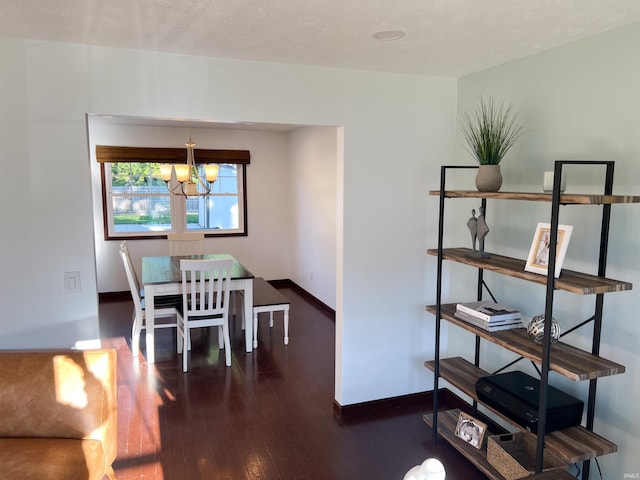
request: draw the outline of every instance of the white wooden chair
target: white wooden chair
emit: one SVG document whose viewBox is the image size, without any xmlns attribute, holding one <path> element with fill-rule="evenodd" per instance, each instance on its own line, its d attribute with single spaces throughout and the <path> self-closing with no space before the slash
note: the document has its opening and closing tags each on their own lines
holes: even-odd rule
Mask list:
<svg viewBox="0 0 640 480">
<path fill-rule="evenodd" d="M 131 340 L 132 352 L 134 356 L 138 356 L 141 331 L 146 328 L 145 315 L 144 294 L 132 263 L 126 241 L 123 241 L 120 246 L 120 255 L 123 262 L 134 305 L 132 317 L 132 329 Z M 155 318 L 170 318 L 174 321 L 154 324 L 154 328 L 170 328 L 178 326 L 176 316 L 179 315 L 178 308 L 182 300 L 181 296 L 178 295 L 174 296 L 165 296 L 157 298 L 155 304 Z"/>
<path fill-rule="evenodd" d="M 140 282 L 135 269 L 133 266 L 133 262 L 131 259 L 130 253 L 126 239 L 120 243 L 121 254 L 124 249 L 124 252 L 128 261 L 134 281 L 135 285 L 139 286 L 139 295 L 141 299 L 144 298 L 144 290 L 141 286 Z"/>
<path fill-rule="evenodd" d="M 263 278 L 256 277 L 253 283 L 253 346 L 255 349 L 258 345 L 257 337 L 259 313 L 269 313 L 270 321 L 270 327 L 273 327 L 273 314 L 277 311 L 283 311 L 284 321 L 284 344 L 288 346 L 289 340 L 288 332 L 289 324 L 289 313 L 290 301 Z"/>
<path fill-rule="evenodd" d="M 169 241 L 170 256 L 195 255 L 202 255 L 204 251 L 204 233 L 200 232 L 188 232 L 184 233 L 170 233 L 166 235 Z"/>
<path fill-rule="evenodd" d="M 177 349 L 178 353 L 183 353 L 183 371 L 188 372 L 188 352 L 191 348 L 191 329 L 205 327 L 218 326 L 218 335 L 219 347 L 225 349 L 225 362 L 227 366 L 231 366 L 231 351 L 229 329 L 230 280 L 233 263 L 233 259 L 210 259 L 190 260 L 184 259 L 179 262 L 182 275 L 182 300 L 181 313 L 178 317 L 178 332 Z"/>
</svg>

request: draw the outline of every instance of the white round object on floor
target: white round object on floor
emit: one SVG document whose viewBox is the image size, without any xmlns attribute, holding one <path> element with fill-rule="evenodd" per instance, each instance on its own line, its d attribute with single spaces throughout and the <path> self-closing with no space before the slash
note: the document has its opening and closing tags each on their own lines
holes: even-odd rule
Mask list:
<svg viewBox="0 0 640 480">
<path fill-rule="evenodd" d="M 425 480 L 445 480 L 446 474 L 445 469 L 442 463 L 438 459 L 434 458 L 428 458 L 422 463 L 420 468 Z"/>
</svg>

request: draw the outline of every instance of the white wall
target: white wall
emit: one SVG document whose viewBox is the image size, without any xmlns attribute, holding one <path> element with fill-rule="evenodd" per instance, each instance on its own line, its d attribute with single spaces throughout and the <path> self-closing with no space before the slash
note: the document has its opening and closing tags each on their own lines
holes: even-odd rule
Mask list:
<svg viewBox="0 0 640 480">
<path fill-rule="evenodd" d="M 290 144 L 292 160 L 291 164 L 292 218 L 292 260 L 291 279 L 296 283 L 325 303 L 335 309 L 336 305 L 336 288 L 337 200 L 337 180 L 338 156 L 342 156 L 342 150 L 338 151 L 338 140 L 337 129 L 332 127 L 315 127 L 295 130 L 291 135 Z"/>
<path fill-rule="evenodd" d="M 455 128 L 456 79 L 390 74 L 215 59 L 141 51 L 0 38 L 4 64 L 0 76 L 9 107 L 0 111 L 3 164 L 10 162 L 27 175 L 20 184 L 1 189 L 0 210 L 13 234 L 2 237 L 3 288 L 1 334 L 24 333 L 3 346 L 20 346 L 37 337 L 46 344 L 49 337 L 39 335 L 41 325 L 59 326 L 69 343 L 80 337 L 77 331 L 63 329 L 62 323 L 79 321 L 97 332 L 97 292 L 93 240 L 93 218 L 85 115 L 90 112 L 116 115 L 344 126 L 344 157 L 337 175 L 338 219 L 336 322 L 337 333 L 336 400 L 343 405 L 424 390 L 430 384 L 422 362 L 433 354 L 432 321 L 424 312 L 424 304 L 433 302 L 433 273 L 427 271 L 426 246 L 435 244 L 435 233 L 427 227 L 435 221 L 435 211 L 427 206 L 426 191 L 438 185 L 432 171 L 444 160 L 452 157 Z M 83 292 L 72 296 L 63 294 L 62 272 L 81 272 Z M 42 301 L 28 301 L 28 292 L 36 288 Z M 23 192 L 20 216 L 16 216 L 17 191 Z M 28 267 L 17 269 L 27 258 Z M 13 272 L 9 282 L 5 271 Z"/>
<path fill-rule="evenodd" d="M 615 160 L 614 193 L 640 194 L 640 64 L 637 60 L 637 47 L 640 43 L 640 24 L 634 24 L 460 79 L 459 86 L 459 113 L 475 103 L 479 95 L 491 95 L 516 103 L 529 131 L 503 163 L 504 189 L 541 191 L 543 171 L 552 169 L 553 160 Z M 607 276 L 632 282 L 637 290 L 605 295 L 605 303 L 601 355 L 626 366 L 626 374 L 604 378 L 599 381 L 594 430 L 619 445 L 619 452 L 599 459 L 604 479 L 623 478 L 625 473 L 638 474 L 637 444 L 640 427 L 640 381 L 639 332 L 637 318 L 640 294 L 637 288 L 640 284 L 640 205 L 613 205 Z M 537 221 L 549 221 L 549 207 L 525 202 L 491 202 L 488 208 L 488 220 L 491 231 L 487 239 L 487 251 L 506 251 L 511 255 L 526 258 Z M 596 273 L 600 207 L 562 207 L 560 222 L 575 226 L 564 265 L 569 268 Z M 544 312 L 544 288 L 490 275 L 489 282 L 500 300 L 519 307 L 528 315 Z M 594 297 L 557 293 L 553 313 L 565 330 L 593 313 Z M 568 192 L 602 191 L 603 169 L 596 175 L 584 168 L 568 168 Z M 470 353 L 472 338 L 450 327 L 449 354 Z M 549 381 L 587 401 L 588 383 L 567 381 L 553 373 Z M 489 371 L 511 358 L 501 349 L 489 346 L 482 352 Z M 471 204 L 455 205 L 457 235 L 469 238 L 464 226 Z M 586 328 L 565 341 L 590 349 L 591 327 Z M 471 164 L 471 157 L 461 148 L 457 151 L 456 163 Z M 458 188 L 472 188 L 472 178 L 458 180 Z M 459 300 L 462 289 L 457 287 L 448 300 Z M 592 461 L 592 478 L 600 477 Z M 462 278 L 464 271 L 456 270 L 457 278 Z M 472 298 L 475 294 L 473 290 L 466 294 Z"/>
<path fill-rule="evenodd" d="M 87 51 L 85 47 L 67 46 L 63 51 L 52 48 L 27 48 L 24 41 L 0 39 L 0 49 L 3 66 L 0 70 L 0 94 L 2 101 L 0 112 L 0 155 L 2 159 L 3 179 L 0 196 L 2 285 L 0 291 L 0 306 L 2 311 L 0 348 L 41 347 L 71 347 L 78 341 L 98 339 L 97 302 L 93 245 L 89 174 L 84 116 L 88 106 Z M 80 272 L 81 293 L 64 294 L 63 272 Z"/>
</svg>

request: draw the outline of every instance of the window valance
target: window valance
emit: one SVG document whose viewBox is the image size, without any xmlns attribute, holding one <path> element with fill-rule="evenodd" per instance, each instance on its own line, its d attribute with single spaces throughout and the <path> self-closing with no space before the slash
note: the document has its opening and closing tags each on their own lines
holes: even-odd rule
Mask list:
<svg viewBox="0 0 640 480">
<path fill-rule="evenodd" d="M 111 163 L 124 162 L 130 163 L 134 162 L 143 163 L 186 163 L 187 159 L 187 148 L 181 148 L 128 147 L 122 146 L 114 146 L 96 145 L 96 158 L 99 163 L 107 162 Z M 196 163 L 215 163 L 250 164 L 250 151 L 246 150 L 224 150 L 202 149 L 194 149 L 194 156 Z"/>
</svg>

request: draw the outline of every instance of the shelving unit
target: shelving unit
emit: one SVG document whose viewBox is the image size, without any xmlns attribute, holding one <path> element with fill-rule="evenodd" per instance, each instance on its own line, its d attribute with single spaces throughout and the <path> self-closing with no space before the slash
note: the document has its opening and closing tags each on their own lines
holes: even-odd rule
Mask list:
<svg viewBox="0 0 640 480">
<path fill-rule="evenodd" d="M 475 391 L 475 382 L 481 377 L 490 374 L 480 367 L 480 340 L 488 341 L 541 365 L 539 416 L 538 432 L 545 432 L 547 399 L 548 373 L 552 371 L 576 381 L 589 380 L 589 397 L 586 403 L 586 423 L 582 425 L 537 436 L 536 478 L 548 478 L 542 469 L 545 447 L 551 449 L 569 464 L 583 462 L 583 480 L 589 480 L 589 459 L 617 451 L 615 444 L 593 432 L 597 378 L 625 372 L 624 366 L 599 356 L 604 294 L 632 289 L 631 283 L 606 277 L 606 258 L 611 208 L 615 204 L 640 203 L 640 196 L 612 195 L 614 162 L 556 161 L 554 171 L 554 185 L 552 194 L 520 192 L 482 192 L 463 190 L 445 190 L 447 170 L 478 167 L 442 166 L 441 171 L 440 190 L 428 192 L 440 197 L 438 247 L 426 252 L 438 258 L 436 304 L 425 307 L 436 319 L 435 351 L 434 360 L 425 362 L 425 367 L 434 372 L 434 392 L 433 413 L 424 416 L 424 421 L 432 427 L 434 443 L 441 436 L 475 464 L 488 478 L 500 480 L 504 479 L 487 461 L 486 452 L 470 446 L 455 436 L 454 432 L 459 411 L 439 411 L 438 396 L 438 382 L 441 377 L 473 399 L 474 409 L 479 401 Z M 471 248 L 443 248 L 444 232 L 445 199 L 472 198 L 480 199 L 485 212 L 487 200 L 512 200 L 551 203 L 551 219 L 548 274 L 542 275 L 524 271 L 526 261 L 493 253 L 486 259 L 466 257 Z M 466 265 L 477 269 L 478 275 L 477 298 L 482 299 L 483 274 L 485 270 L 546 286 L 544 339 L 541 346 L 532 341 L 523 328 L 489 333 L 454 316 L 456 303 L 442 304 L 442 273 L 444 260 Z M 601 205 L 600 246 L 597 276 L 564 269 L 559 278 L 554 278 L 559 211 L 560 205 Z M 562 342 L 552 344 L 549 333 L 553 309 L 554 293 L 557 289 L 579 295 L 595 295 L 592 350 L 588 352 Z M 560 181 L 563 167 L 568 164 L 606 167 L 604 194 L 560 194 Z M 442 319 L 476 335 L 474 363 L 459 357 L 440 360 L 440 332 Z M 495 409 L 486 407 L 519 429 L 518 425 Z"/>
</svg>

